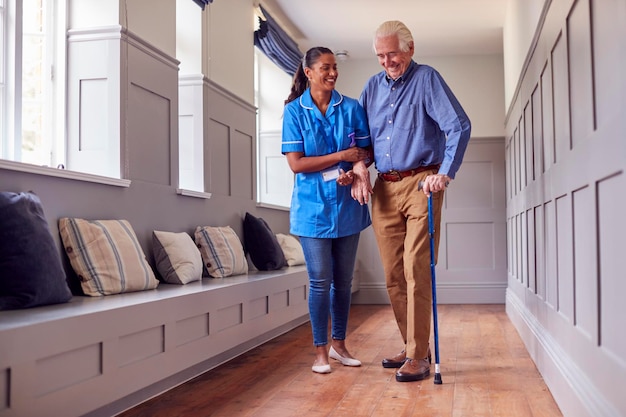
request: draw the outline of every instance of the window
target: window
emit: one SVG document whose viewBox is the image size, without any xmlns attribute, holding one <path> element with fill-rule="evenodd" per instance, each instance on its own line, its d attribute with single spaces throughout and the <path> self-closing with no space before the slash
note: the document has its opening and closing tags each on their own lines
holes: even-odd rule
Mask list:
<svg viewBox="0 0 626 417">
<path fill-rule="evenodd" d="M 64 36 L 58 37 L 57 28 L 64 34 L 64 19 L 58 19 L 64 15 L 65 6 L 50 0 L 0 0 L 2 48 L 2 60 L 0 68 L 0 86 L 1 102 L 0 123 L 2 134 L 0 158 L 44 166 L 55 166 L 64 164 L 64 94 L 60 93 L 64 91 L 64 65 L 56 65 L 57 62 L 64 62 Z"/>
<path fill-rule="evenodd" d="M 7 136 L 5 119 L 6 87 L 6 56 L 7 52 L 6 43 L 6 26 L 7 14 L 4 0 L 0 0 L 0 156 L 3 156 L 4 140 Z"/>
<path fill-rule="evenodd" d="M 261 52 L 255 48 L 255 87 L 256 105 L 258 109 L 258 129 L 257 138 L 258 162 L 258 182 L 257 186 L 259 203 L 269 205 L 289 208 L 294 181 L 294 175 L 281 152 L 282 128 L 282 120 L 284 101 L 288 96 L 291 86 L 291 77 L 270 60 Z"/>
</svg>

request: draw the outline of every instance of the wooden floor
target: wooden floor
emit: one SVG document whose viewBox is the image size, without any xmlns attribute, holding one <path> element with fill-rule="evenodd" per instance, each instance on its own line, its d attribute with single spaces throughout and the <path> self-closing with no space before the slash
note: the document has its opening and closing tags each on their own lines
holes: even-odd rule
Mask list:
<svg viewBox="0 0 626 417">
<path fill-rule="evenodd" d="M 430 377 L 424 381 L 401 383 L 395 381 L 394 370 L 381 368 L 381 360 L 402 350 L 401 341 L 390 307 L 382 305 L 357 305 L 352 307 L 347 342 L 348 349 L 364 364 L 360 368 L 345 367 L 331 359 L 332 373 L 324 375 L 312 373 L 311 368 L 314 358 L 310 325 L 306 324 L 137 407 L 119 415 L 125 417 L 232 416 L 277 417 L 367 416 L 490 417 L 557 417 L 562 415 L 507 316 L 503 305 L 440 305 L 438 309 L 439 321 L 439 338 L 442 385 L 433 385 L 434 359 Z"/>
</svg>

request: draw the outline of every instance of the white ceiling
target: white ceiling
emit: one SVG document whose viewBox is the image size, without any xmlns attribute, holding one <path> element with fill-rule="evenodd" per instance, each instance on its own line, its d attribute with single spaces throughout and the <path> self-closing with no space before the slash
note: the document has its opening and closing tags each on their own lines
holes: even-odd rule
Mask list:
<svg viewBox="0 0 626 417">
<path fill-rule="evenodd" d="M 415 56 L 431 56 L 477 54 L 502 54 L 502 31 L 506 6 L 509 0 L 261 0 L 261 3 L 274 18 L 289 32 L 303 52 L 314 46 L 325 46 L 335 51 L 346 50 L 351 58 L 373 58 L 372 35 L 379 24 L 386 20 L 401 20 L 410 28 L 415 41 Z"/>
</svg>

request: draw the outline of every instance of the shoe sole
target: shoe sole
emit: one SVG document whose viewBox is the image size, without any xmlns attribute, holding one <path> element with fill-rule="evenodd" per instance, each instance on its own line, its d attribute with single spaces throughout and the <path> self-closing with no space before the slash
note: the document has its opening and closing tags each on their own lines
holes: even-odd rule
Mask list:
<svg viewBox="0 0 626 417">
<path fill-rule="evenodd" d="M 404 363 L 404 361 L 400 362 L 382 362 L 383 369 L 384 368 L 401 368 Z"/>
<path fill-rule="evenodd" d="M 396 381 L 401 382 L 406 382 L 419 381 L 424 379 L 430 375 L 430 371 L 426 371 L 425 373 L 412 375 L 396 375 Z"/>
</svg>

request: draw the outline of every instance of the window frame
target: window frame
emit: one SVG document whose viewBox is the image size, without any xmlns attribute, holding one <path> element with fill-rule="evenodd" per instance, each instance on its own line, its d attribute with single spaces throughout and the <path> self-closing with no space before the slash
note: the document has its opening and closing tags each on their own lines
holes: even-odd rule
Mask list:
<svg viewBox="0 0 626 417">
<path fill-rule="evenodd" d="M 40 157 L 31 161 L 30 165 L 49 167 L 65 166 L 65 89 L 66 49 L 65 36 L 67 20 L 67 1 L 44 1 L 44 37 L 42 74 L 41 78 L 44 90 L 43 113 L 44 120 L 40 128 L 44 135 L 42 144 L 45 148 L 40 151 Z M 23 96 L 23 84 L 24 31 L 22 21 L 24 14 L 23 2 L 18 0 L 0 0 L 2 48 L 0 66 L 0 122 L 2 137 L 0 141 L 0 159 L 21 163 L 28 163 L 22 152 L 23 128 L 23 108 L 26 101 Z"/>
</svg>

